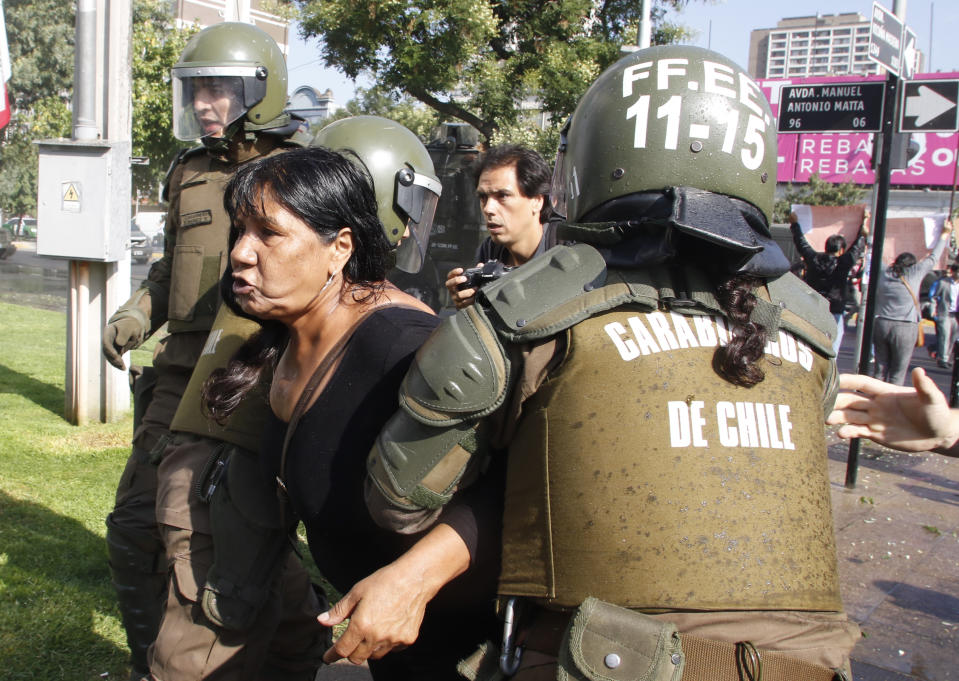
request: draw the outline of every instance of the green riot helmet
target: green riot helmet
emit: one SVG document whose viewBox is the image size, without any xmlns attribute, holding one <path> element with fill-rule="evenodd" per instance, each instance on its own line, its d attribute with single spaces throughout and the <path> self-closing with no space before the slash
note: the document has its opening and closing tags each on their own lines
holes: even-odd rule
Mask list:
<svg viewBox="0 0 959 681">
<path fill-rule="evenodd" d="M 659 225 L 670 243 L 691 237 L 705 253 L 712 245 L 730 249 L 739 265 L 771 244 L 768 226 L 773 212 L 777 150 L 775 124 L 768 102 L 756 84 L 737 64 L 714 52 L 691 46 L 660 46 L 634 52 L 607 68 L 584 94 L 562 134 L 550 195 L 555 211 L 568 219 L 560 237 L 608 245 L 636 233 L 639 225 Z"/>
<path fill-rule="evenodd" d="M 243 117 L 252 124 L 263 125 L 280 115 L 286 103 L 287 91 L 287 71 L 285 59 L 275 41 L 263 30 L 246 23 L 226 22 L 207 27 L 192 37 L 171 72 L 173 89 L 173 129 L 175 138 L 186 141 L 215 137 L 230 137 Z"/>
<path fill-rule="evenodd" d="M 399 123 L 378 116 L 356 116 L 334 122 L 320 129 L 314 137 L 313 145 L 322 146 L 335 150 L 352 152 L 364 165 L 372 178 L 378 205 L 378 215 L 385 228 L 388 241 L 396 248 L 396 266 L 403 271 L 415 273 L 421 269 L 425 257 L 435 211 L 442 188 L 426 148 L 416 135 Z"/>
</svg>

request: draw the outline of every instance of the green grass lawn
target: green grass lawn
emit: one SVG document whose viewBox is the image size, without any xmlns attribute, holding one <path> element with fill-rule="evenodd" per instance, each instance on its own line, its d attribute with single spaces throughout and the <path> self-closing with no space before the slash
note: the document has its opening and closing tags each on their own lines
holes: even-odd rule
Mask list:
<svg viewBox="0 0 959 681">
<path fill-rule="evenodd" d="M 116 423 L 73 426 L 64 419 L 65 313 L 0 302 L 0 681 L 84 681 L 98 679 L 126 680 L 129 674 L 127 648 L 107 564 L 104 521 L 113 506 L 115 489 L 130 449 L 132 413 Z M 156 337 L 124 358 L 129 363 L 149 365 Z M 326 584 L 311 562 L 300 525 L 301 553 L 315 581 Z"/>
<path fill-rule="evenodd" d="M 65 314 L 0 302 L 0 547 L 0 680 L 78 681 L 127 678 L 127 650 L 107 566 L 104 519 L 112 507 L 114 491 L 129 450 L 132 425 L 131 415 L 116 423 L 73 426 L 64 419 Z M 133 352 L 134 363 L 149 364 L 150 348 Z"/>
</svg>

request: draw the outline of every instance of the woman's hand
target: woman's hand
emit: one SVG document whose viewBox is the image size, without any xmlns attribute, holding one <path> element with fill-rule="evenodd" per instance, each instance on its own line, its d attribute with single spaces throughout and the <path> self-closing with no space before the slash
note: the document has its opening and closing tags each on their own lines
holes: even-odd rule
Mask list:
<svg viewBox="0 0 959 681">
<path fill-rule="evenodd" d="M 945 396 L 920 367 L 912 371 L 913 388 L 894 385 L 862 375 L 844 374 L 840 375 L 840 389 L 855 391 L 838 394 L 834 409 L 827 419 L 827 425 L 843 424 L 836 433 L 843 439 L 866 438 L 895 449 L 912 452 L 933 451 L 955 456 L 951 450 L 959 438 L 959 411 L 950 409 Z"/>
<path fill-rule="evenodd" d="M 346 630 L 324 656 L 324 662 L 329 664 L 345 657 L 355 664 L 362 664 L 368 659 L 379 659 L 391 651 L 408 646 L 416 640 L 427 604 L 444 585 L 466 570 L 469 564 L 469 552 L 461 537 L 448 525 L 439 524 L 397 560 L 360 581 L 328 611 L 318 616 L 318 621 L 325 626 L 335 626 L 349 617 L 350 621 Z"/>
</svg>

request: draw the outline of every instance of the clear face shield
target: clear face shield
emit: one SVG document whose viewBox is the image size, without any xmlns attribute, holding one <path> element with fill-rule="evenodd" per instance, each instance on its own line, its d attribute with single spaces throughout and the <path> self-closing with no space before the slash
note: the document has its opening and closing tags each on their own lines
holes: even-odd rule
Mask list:
<svg viewBox="0 0 959 681">
<path fill-rule="evenodd" d="M 267 89 L 265 75 L 261 77 L 262 67 L 250 66 L 218 67 L 175 67 L 172 71 L 173 101 L 173 131 L 176 138 L 183 141 L 192 141 L 207 137 L 220 137 L 226 128 L 246 114 L 249 109 L 263 98 Z"/>
<path fill-rule="evenodd" d="M 419 272 L 425 260 L 431 230 L 439 198 L 442 192 L 442 186 L 440 182 L 428 176 L 417 173 L 408 168 L 404 168 L 397 172 L 395 205 L 407 216 L 407 230 L 396 251 L 396 267 L 404 272 L 413 273 Z"/>
<path fill-rule="evenodd" d="M 575 186 L 567 187 L 566 178 L 566 168 L 567 158 L 566 154 L 568 139 L 568 135 L 571 123 L 571 116 L 565 124 L 560 133 L 560 140 L 551 181 L 550 196 L 551 205 L 555 213 L 566 219 L 567 215 L 567 199 L 571 191 L 578 190 L 578 182 L 574 171 L 570 181 Z"/>
</svg>

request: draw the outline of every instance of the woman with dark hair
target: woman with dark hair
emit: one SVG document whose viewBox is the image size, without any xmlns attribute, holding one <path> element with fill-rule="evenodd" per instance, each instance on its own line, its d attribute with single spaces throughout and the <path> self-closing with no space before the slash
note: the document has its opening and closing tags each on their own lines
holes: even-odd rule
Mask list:
<svg viewBox="0 0 959 681">
<path fill-rule="evenodd" d="M 269 415 L 261 455 L 267 475 L 276 481 L 293 514 L 304 522 L 311 553 L 323 576 L 346 597 L 352 620 L 342 638 L 353 642 L 346 654 L 355 664 L 369 659 L 375 679 L 455 679 L 455 661 L 472 651 L 479 635 L 473 632 L 481 617 L 454 625 L 439 615 L 419 629 L 428 605 L 441 587 L 468 568 L 475 516 L 462 506 L 452 507 L 429 533 L 403 537 L 378 529 L 368 516 L 362 499 L 366 455 L 384 420 L 396 410 L 398 386 L 415 352 L 438 322 L 427 306 L 385 281 L 390 252 L 370 179 L 354 161 L 324 148 L 308 148 L 245 165 L 228 184 L 224 200 L 232 222 L 230 263 L 220 283 L 224 302 L 237 313 L 262 320 L 262 330 L 243 345 L 226 368 L 215 371 L 204 387 L 204 403 L 211 417 L 222 422 L 245 400 L 262 399 L 255 390 L 262 376 L 269 376 Z M 322 613 L 320 623 L 334 625 L 329 613 Z M 435 560 L 436 546 L 444 546 L 443 560 Z M 395 647 L 410 647 L 379 660 Z M 437 599 L 440 611 L 450 589 Z M 330 650 L 325 658 L 329 663 L 338 657 Z"/>
<path fill-rule="evenodd" d="M 947 244 L 953 228 L 951 221 L 946 220 L 939 236 L 930 253 L 919 262 L 912 253 L 906 252 L 899 254 L 891 265 L 881 272 L 877 293 L 873 346 L 876 363 L 876 377 L 893 384 L 902 385 L 920 332 L 921 315 L 918 300 L 920 285 L 924 277 L 933 270 Z"/>
</svg>

